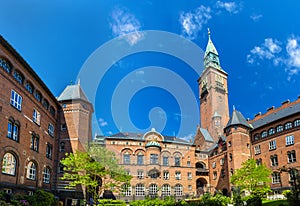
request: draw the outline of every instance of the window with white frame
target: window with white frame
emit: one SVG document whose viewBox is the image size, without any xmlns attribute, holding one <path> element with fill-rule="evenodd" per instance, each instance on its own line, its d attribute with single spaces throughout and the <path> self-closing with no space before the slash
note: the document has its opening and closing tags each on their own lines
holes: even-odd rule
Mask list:
<svg viewBox="0 0 300 206">
<path fill-rule="evenodd" d="M 294 127 L 296 127 L 300 126 L 300 119 L 298 119 L 294 121 Z"/>
<path fill-rule="evenodd" d="M 278 158 L 276 154 L 271 156 L 270 155 L 271 165 L 272 166 L 278 166 Z"/>
<path fill-rule="evenodd" d="M 225 161 L 225 158 L 221 158 L 220 160 L 220 164 L 221 166 L 224 165 Z"/>
<path fill-rule="evenodd" d="M 192 173 L 190 172 L 188 172 L 187 175 L 188 176 L 188 180 L 192 180 Z"/>
<path fill-rule="evenodd" d="M 280 173 L 276 172 L 272 174 L 272 184 L 276 184 L 280 183 Z"/>
<path fill-rule="evenodd" d="M 52 159 L 52 154 L 53 146 L 49 143 L 47 143 L 46 148 L 46 157 L 50 159 Z"/>
<path fill-rule="evenodd" d="M 33 120 L 32 118 L 33 122 L 34 122 L 38 125 L 40 125 L 41 117 L 40 112 L 38 110 L 34 109 L 33 112 Z"/>
<path fill-rule="evenodd" d="M 294 135 L 288 135 L 290 136 L 286 136 L 286 146 L 291 145 L 295 144 L 294 143 Z"/>
<path fill-rule="evenodd" d="M 283 130 L 283 125 L 278 125 L 276 128 L 276 132 L 282 132 Z"/>
<path fill-rule="evenodd" d="M 288 163 L 291 163 L 296 162 L 296 154 L 295 150 L 291 150 L 293 151 L 288 151 L 287 153 L 288 159 Z"/>
<path fill-rule="evenodd" d="M 45 167 L 43 173 L 43 182 L 47 184 L 51 183 L 50 182 L 50 169 L 47 167 Z"/>
<path fill-rule="evenodd" d="M 49 123 L 48 126 L 48 134 L 52 137 L 54 137 L 54 128 L 53 124 Z"/>
<path fill-rule="evenodd" d="M 31 161 L 31 162 L 28 163 L 27 167 L 27 171 L 26 175 L 27 179 L 34 180 L 36 179 L 36 167 L 35 163 Z"/>
<path fill-rule="evenodd" d="M 254 145 L 254 151 L 255 155 L 262 153 L 261 152 L 260 145 L 256 145 L 255 147 Z"/>
<path fill-rule="evenodd" d="M 171 194 L 171 188 L 169 184 L 164 184 L 162 187 L 162 196 L 170 196 Z"/>
<path fill-rule="evenodd" d="M 143 170 L 138 170 L 137 172 L 137 176 L 139 179 L 143 179 L 144 178 L 144 174 Z"/>
<path fill-rule="evenodd" d="M 285 125 L 285 130 L 293 128 L 292 127 L 292 123 L 291 122 L 287 122 Z"/>
<path fill-rule="evenodd" d="M 267 137 L 268 134 L 267 131 L 263 131 L 261 134 L 262 139 L 263 138 Z"/>
<path fill-rule="evenodd" d="M 125 196 L 131 196 L 132 189 L 130 185 L 128 184 L 123 184 L 122 187 L 122 194 Z"/>
<path fill-rule="evenodd" d="M 61 142 L 59 146 L 59 150 L 60 152 L 64 152 L 65 150 L 65 142 Z"/>
<path fill-rule="evenodd" d="M 276 140 L 271 140 L 269 143 L 269 150 L 275 150 L 276 148 Z"/>
<path fill-rule="evenodd" d="M 270 128 L 268 131 L 268 135 L 272 135 L 275 134 L 275 129 L 274 128 Z"/>
<path fill-rule="evenodd" d="M 136 192 L 136 196 L 145 196 L 145 186 L 142 184 L 137 184 L 135 188 Z"/>
<path fill-rule="evenodd" d="M 22 96 L 18 94 L 18 93 L 13 90 L 11 90 L 11 93 L 10 104 L 14 107 L 20 111 L 21 111 L 22 107 Z"/>
<path fill-rule="evenodd" d="M 182 196 L 183 194 L 183 186 L 180 184 L 176 184 L 174 188 L 174 192 L 175 196 Z"/>
<path fill-rule="evenodd" d="M 169 171 L 163 171 L 163 178 L 164 180 L 168 180 L 170 178 Z"/>
<path fill-rule="evenodd" d="M 15 175 L 16 173 L 16 168 L 17 164 L 16 163 L 16 159 L 14 155 L 10 153 L 6 153 L 3 158 L 2 163 L 2 173 L 4 174 Z"/>
<path fill-rule="evenodd" d="M 39 135 L 38 135 L 34 133 L 32 133 L 31 136 L 31 140 L 30 149 L 34 150 L 34 151 L 38 152 L 39 148 Z"/>
<path fill-rule="evenodd" d="M 8 122 L 7 131 L 7 136 L 8 138 L 18 142 L 19 140 L 19 123 L 18 121 L 14 121 L 14 120 L 10 118 Z"/>
<path fill-rule="evenodd" d="M 151 184 L 149 187 L 149 195 L 152 196 L 156 196 L 158 191 L 158 186 L 155 184 Z"/>
<path fill-rule="evenodd" d="M 150 164 L 158 164 L 158 154 L 150 154 Z"/>
<path fill-rule="evenodd" d="M 175 174 L 175 178 L 176 180 L 180 180 L 181 178 L 181 172 L 180 171 L 176 171 Z"/>
</svg>

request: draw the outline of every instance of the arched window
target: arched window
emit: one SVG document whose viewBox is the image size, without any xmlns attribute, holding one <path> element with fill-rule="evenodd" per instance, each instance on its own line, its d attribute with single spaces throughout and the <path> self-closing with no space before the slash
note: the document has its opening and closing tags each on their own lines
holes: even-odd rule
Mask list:
<svg viewBox="0 0 300 206">
<path fill-rule="evenodd" d="M 174 165 L 179 167 L 181 164 L 181 157 L 178 155 L 176 155 L 174 159 L 175 163 L 176 164 Z"/>
<path fill-rule="evenodd" d="M 260 139 L 260 135 L 259 134 L 255 134 L 254 137 L 254 141 L 256 141 Z"/>
<path fill-rule="evenodd" d="M 25 83 L 24 82 L 24 76 L 20 71 L 16 70 L 15 70 L 13 74 L 13 76 L 16 80 L 18 82 L 21 84 Z"/>
<path fill-rule="evenodd" d="M 183 194 L 183 186 L 180 184 L 176 184 L 174 188 L 174 192 L 175 196 L 182 196 Z"/>
<path fill-rule="evenodd" d="M 296 127 L 300 126 L 300 119 L 298 119 L 294 121 L 294 127 Z"/>
<path fill-rule="evenodd" d="M 45 167 L 43 173 L 43 182 L 47 184 L 51 183 L 50 182 L 50 171 L 49 167 Z"/>
<path fill-rule="evenodd" d="M 123 155 L 123 164 L 130 164 L 130 154 L 127 152 L 126 151 Z"/>
<path fill-rule="evenodd" d="M 34 180 L 36 179 L 36 167 L 35 163 L 31 161 L 31 162 L 28 163 L 27 168 L 27 173 L 26 175 L 27 179 Z"/>
<path fill-rule="evenodd" d="M 9 63 L 5 60 L 1 58 L 0 59 L 0 67 L 3 68 L 6 72 L 11 73 L 11 67 Z"/>
<path fill-rule="evenodd" d="M 55 116 L 55 110 L 53 106 L 50 106 L 50 107 L 49 111 L 52 116 Z"/>
<path fill-rule="evenodd" d="M 137 156 L 137 165 L 143 165 L 144 163 L 144 154 L 141 152 L 139 152 Z"/>
<path fill-rule="evenodd" d="M 273 135 L 275 133 L 275 129 L 274 128 L 270 128 L 268 131 L 268 135 Z"/>
<path fill-rule="evenodd" d="M 170 196 L 171 194 L 171 188 L 169 184 L 164 184 L 162 187 L 162 196 Z"/>
<path fill-rule="evenodd" d="M 285 125 L 285 130 L 293 128 L 292 127 L 292 123 L 291 122 L 287 122 Z"/>
<path fill-rule="evenodd" d="M 43 99 L 43 106 L 47 111 L 49 107 L 49 102 L 45 99 Z"/>
<path fill-rule="evenodd" d="M 128 184 L 123 184 L 121 188 L 122 190 L 122 194 L 125 196 L 131 196 L 132 189 L 130 185 Z"/>
<path fill-rule="evenodd" d="M 145 186 L 142 184 L 137 184 L 136 187 L 136 196 L 145 196 Z"/>
<path fill-rule="evenodd" d="M 276 132 L 282 132 L 283 130 L 283 126 L 282 125 L 278 125 L 276 128 Z"/>
<path fill-rule="evenodd" d="M 267 137 L 267 133 L 268 135 L 267 131 L 263 131 L 261 134 L 262 139 L 263 138 Z"/>
<path fill-rule="evenodd" d="M 34 88 L 32 84 L 33 83 L 31 83 L 28 81 L 27 80 L 25 87 L 28 92 L 32 94 L 33 94 Z"/>
<path fill-rule="evenodd" d="M 11 175 L 15 175 L 16 171 L 16 159 L 14 155 L 10 153 L 6 153 L 3 158 L 2 165 L 2 173 Z"/>
<path fill-rule="evenodd" d="M 42 96 L 40 92 L 36 90 L 34 94 L 34 96 L 37 101 L 41 102 L 42 98 Z"/>
<path fill-rule="evenodd" d="M 158 190 L 158 186 L 155 184 L 151 184 L 149 187 L 149 195 L 152 197 L 156 197 L 157 195 Z"/>
</svg>

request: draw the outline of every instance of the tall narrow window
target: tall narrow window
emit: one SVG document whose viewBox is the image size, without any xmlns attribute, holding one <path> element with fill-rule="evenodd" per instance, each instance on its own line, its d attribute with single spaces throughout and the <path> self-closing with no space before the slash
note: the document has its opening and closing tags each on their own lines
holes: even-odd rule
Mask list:
<svg viewBox="0 0 300 206">
<path fill-rule="evenodd" d="M 130 185 L 128 184 L 123 184 L 121 190 L 122 188 L 122 192 L 124 196 L 131 196 L 132 189 Z"/>
<path fill-rule="evenodd" d="M 298 119 L 294 121 L 294 127 L 296 127 L 300 126 L 300 119 Z"/>
<path fill-rule="evenodd" d="M 260 145 L 256 145 L 255 147 L 254 145 L 254 151 L 255 155 L 262 153 L 261 152 Z"/>
<path fill-rule="evenodd" d="M 271 161 L 271 166 L 278 166 L 278 159 L 277 155 L 273 155 L 270 157 Z"/>
<path fill-rule="evenodd" d="M 125 153 L 123 156 L 123 164 L 130 164 L 130 154 L 129 153 Z"/>
<path fill-rule="evenodd" d="M 135 190 L 136 188 L 136 196 L 145 196 L 145 186 L 142 184 L 137 184 Z"/>
<path fill-rule="evenodd" d="M 38 152 L 39 148 L 39 135 L 38 135 L 33 132 L 31 135 L 31 140 L 30 149 L 34 150 L 34 151 Z"/>
<path fill-rule="evenodd" d="M 13 90 L 11 90 L 11 95 L 10 104 L 14 107 L 20 111 L 21 111 L 22 107 L 22 98 L 18 93 Z"/>
<path fill-rule="evenodd" d="M 291 145 L 295 144 L 294 143 L 294 135 L 288 135 L 290 136 L 286 136 L 286 146 Z"/>
<path fill-rule="evenodd" d="M 50 107 L 49 111 L 52 116 L 55 116 L 55 111 L 54 107 L 50 106 Z"/>
<path fill-rule="evenodd" d="M 54 128 L 53 124 L 49 123 L 48 126 L 48 133 L 52 138 L 54 135 Z"/>
<path fill-rule="evenodd" d="M 181 180 L 181 172 L 180 171 L 176 171 L 175 174 L 175 179 L 177 180 Z"/>
<path fill-rule="evenodd" d="M 65 142 L 61 142 L 60 145 L 59 150 L 60 152 L 64 152 L 65 150 Z"/>
<path fill-rule="evenodd" d="M 32 118 L 33 122 L 34 122 L 38 125 L 40 125 L 41 116 L 39 111 L 35 109 L 33 111 L 33 120 Z"/>
<path fill-rule="evenodd" d="M 143 153 L 139 153 L 137 157 L 137 165 L 143 165 L 144 163 L 144 157 Z"/>
<path fill-rule="evenodd" d="M 269 150 L 275 150 L 276 148 L 276 140 L 273 140 L 269 142 Z"/>
<path fill-rule="evenodd" d="M 180 166 L 181 164 L 181 158 L 179 156 L 175 156 L 175 166 Z"/>
<path fill-rule="evenodd" d="M 280 183 L 280 173 L 276 172 L 272 174 L 272 184 L 276 184 Z"/>
<path fill-rule="evenodd" d="M 288 163 L 291 163 L 296 162 L 296 154 L 294 150 L 292 151 L 288 151 L 287 155 L 288 157 Z"/>
<path fill-rule="evenodd" d="M 45 99 L 43 99 L 43 106 L 47 111 L 49 107 L 49 102 Z"/>
<path fill-rule="evenodd" d="M 53 148 L 51 144 L 47 143 L 46 148 L 46 157 L 50 159 L 52 159 L 52 152 Z"/>
<path fill-rule="evenodd" d="M 47 184 L 50 183 L 50 169 L 47 167 L 45 167 L 43 173 L 43 182 Z"/>
<path fill-rule="evenodd" d="M 168 180 L 170 178 L 169 171 L 163 171 L 163 178 L 164 180 Z"/>
<path fill-rule="evenodd" d="M 2 173 L 11 175 L 15 175 L 16 171 L 16 159 L 14 155 L 10 153 L 6 153 L 3 158 L 2 165 Z"/>
<path fill-rule="evenodd" d="M 170 196 L 171 194 L 171 188 L 169 184 L 164 184 L 162 187 L 162 196 L 166 197 L 164 196 Z"/>
<path fill-rule="evenodd" d="M 183 194 L 183 186 L 180 184 L 176 184 L 174 188 L 174 192 L 175 196 L 182 196 Z"/>
<path fill-rule="evenodd" d="M 27 179 L 35 180 L 36 178 L 36 167 L 35 163 L 31 162 L 29 162 L 27 166 L 27 173 L 26 175 Z"/>
<path fill-rule="evenodd" d="M 19 141 L 19 122 L 17 121 L 13 121 L 15 120 L 11 119 L 8 121 L 7 132 L 7 137 L 15 141 Z"/>
<path fill-rule="evenodd" d="M 168 166 L 169 164 L 169 157 L 167 156 L 163 156 L 163 166 Z"/>
</svg>

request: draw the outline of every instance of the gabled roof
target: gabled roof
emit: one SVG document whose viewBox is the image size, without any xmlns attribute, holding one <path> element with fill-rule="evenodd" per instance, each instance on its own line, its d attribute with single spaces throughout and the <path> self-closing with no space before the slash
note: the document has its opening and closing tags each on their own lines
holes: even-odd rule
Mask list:
<svg viewBox="0 0 300 206">
<path fill-rule="evenodd" d="M 296 104 L 295 104 L 272 113 L 257 120 L 251 123 L 254 129 L 256 129 L 267 124 L 275 121 L 289 116 L 298 113 L 300 113 L 300 102 Z"/>
<path fill-rule="evenodd" d="M 200 132 L 201 132 L 205 140 L 206 141 L 210 142 L 214 142 L 213 138 L 211 136 L 208 131 L 209 130 L 203 129 L 205 128 L 200 128 Z"/>
<path fill-rule="evenodd" d="M 248 127 L 248 128 L 252 128 L 252 127 L 246 120 L 242 114 L 238 111 L 234 109 L 234 110 L 230 119 L 227 124 L 225 128 L 232 126 L 242 125 Z"/>
<path fill-rule="evenodd" d="M 80 88 L 80 84 L 75 84 L 77 85 L 68 85 L 60 95 L 57 99 L 58 101 L 62 101 L 71 100 L 80 99 L 89 102 L 81 87 Z"/>
</svg>

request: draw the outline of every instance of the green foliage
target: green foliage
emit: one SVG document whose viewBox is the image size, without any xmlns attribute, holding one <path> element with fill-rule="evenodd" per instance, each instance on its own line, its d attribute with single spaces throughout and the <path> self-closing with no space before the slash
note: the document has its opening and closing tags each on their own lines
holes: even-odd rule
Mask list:
<svg viewBox="0 0 300 206">
<path fill-rule="evenodd" d="M 89 148 L 87 152 L 78 152 L 67 154 L 65 158 L 60 161 L 64 166 L 64 176 L 60 179 L 69 181 L 67 188 L 73 188 L 77 186 L 82 186 L 86 187 L 88 192 L 93 195 L 93 199 L 98 199 L 99 195 L 103 189 L 107 189 L 111 187 L 118 187 L 122 183 L 126 182 L 128 183 L 132 177 L 126 173 L 126 171 L 119 165 L 114 153 L 99 145 L 94 144 Z"/>
<path fill-rule="evenodd" d="M 241 190 L 240 187 L 235 188 L 234 186 L 233 191 L 233 202 L 235 206 L 243 206 L 244 204 L 242 198 Z"/>
<path fill-rule="evenodd" d="M 126 205 L 125 201 L 121 200 L 117 200 L 105 199 L 102 199 L 98 200 L 97 206 L 104 206 L 102 205 L 108 206 L 112 205 L 113 206 L 126 206 Z"/>
<path fill-rule="evenodd" d="M 130 206 L 186 206 L 190 205 L 183 200 L 181 200 L 176 202 L 173 197 L 167 197 L 163 200 L 157 199 L 149 199 L 141 200 L 130 202 Z"/>
<path fill-rule="evenodd" d="M 250 159 L 243 163 L 242 162 L 242 167 L 234 172 L 236 173 L 231 176 L 231 182 L 233 185 L 241 187 L 241 189 L 246 190 L 247 190 L 252 194 L 254 194 L 261 197 L 268 192 L 271 191 L 268 183 L 271 182 L 270 176 L 271 174 L 271 170 L 270 170 L 264 165 L 256 165 L 256 163 L 254 159 Z"/>
<path fill-rule="evenodd" d="M 217 194 L 214 196 L 208 193 L 205 193 L 201 198 L 198 205 L 200 206 L 204 206 L 208 205 L 213 206 L 227 206 L 230 202 L 230 198 L 225 196 L 221 194 Z"/>
<path fill-rule="evenodd" d="M 260 196 L 254 195 L 249 195 L 251 196 L 247 196 L 243 199 L 246 201 L 247 205 L 248 206 L 262 206 L 262 200 Z"/>
</svg>

